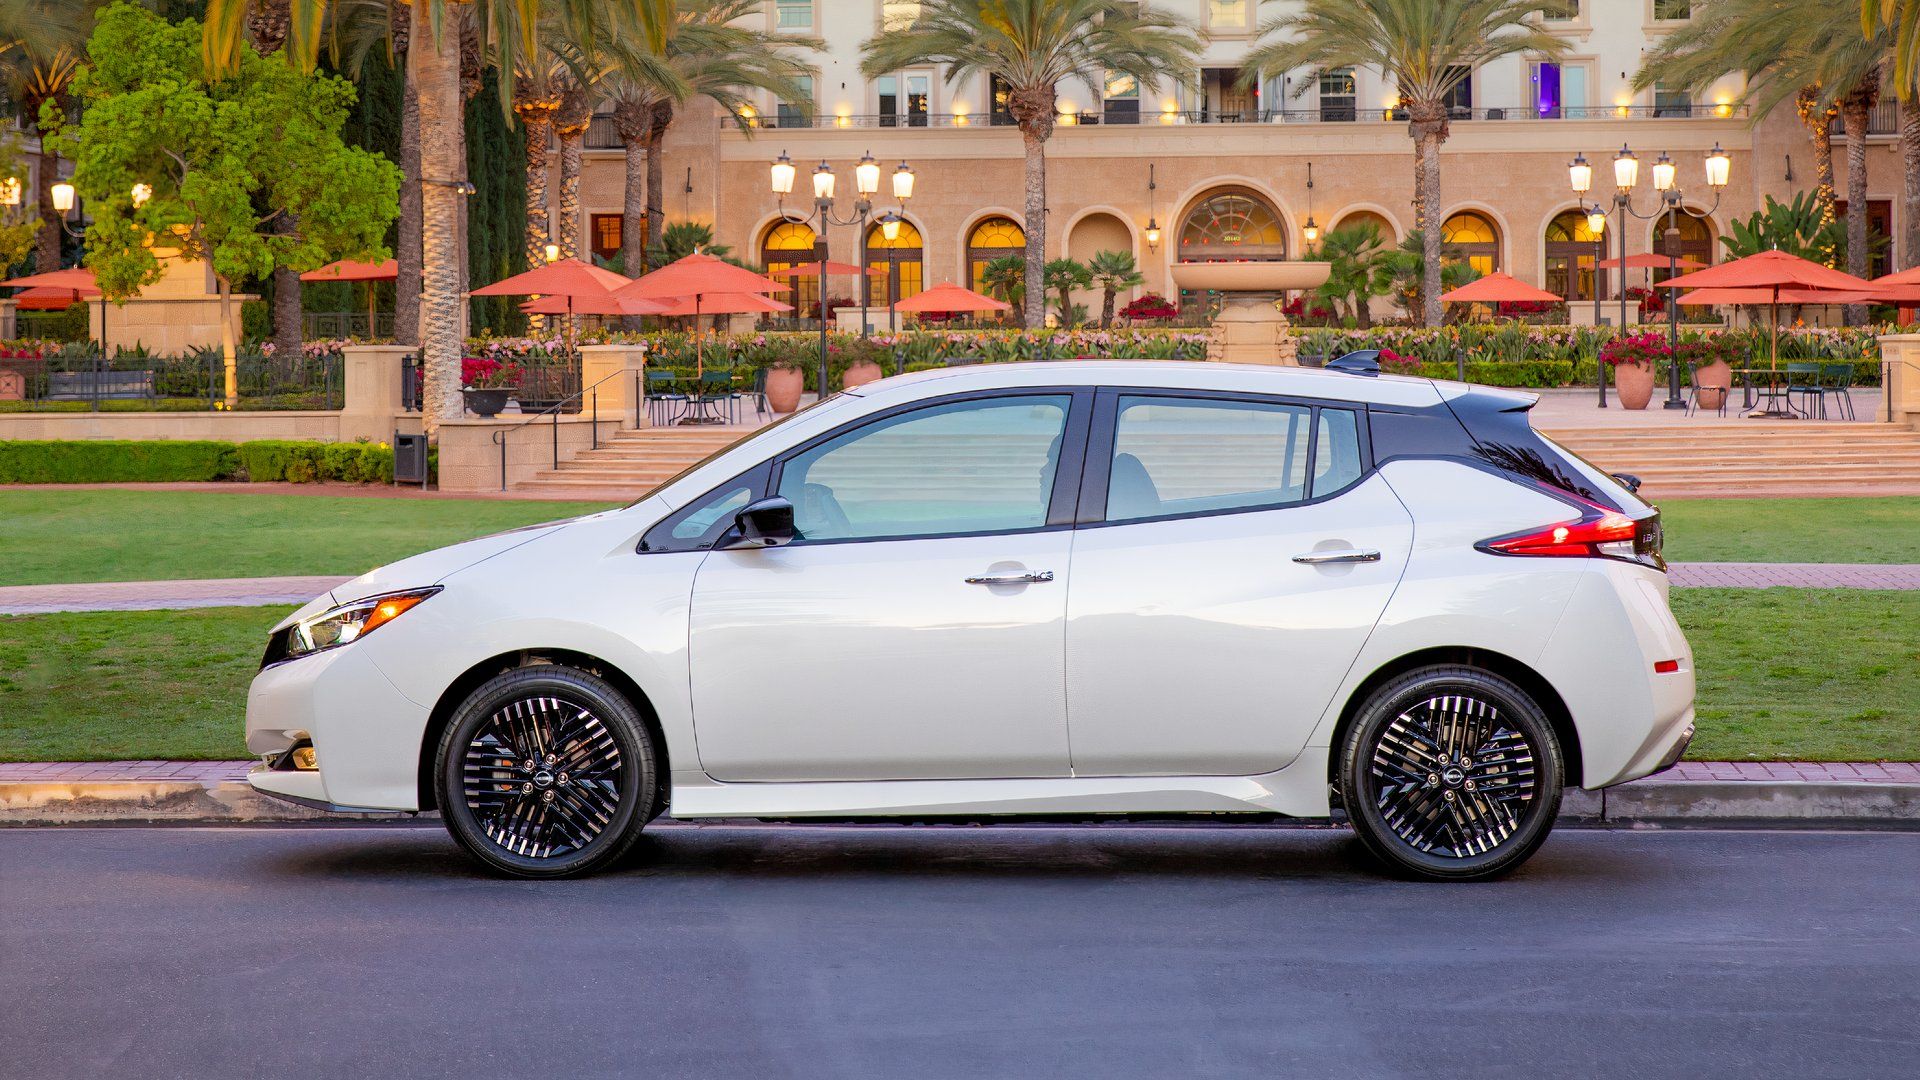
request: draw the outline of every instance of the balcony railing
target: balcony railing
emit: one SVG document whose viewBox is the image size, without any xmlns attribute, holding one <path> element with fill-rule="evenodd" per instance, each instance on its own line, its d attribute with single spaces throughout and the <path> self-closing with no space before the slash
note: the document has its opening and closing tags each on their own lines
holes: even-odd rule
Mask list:
<svg viewBox="0 0 1920 1080">
<path fill-rule="evenodd" d="M 1899 134 L 1899 113 L 1897 100 L 1889 99 L 1878 102 L 1870 112 L 1868 131 L 1868 136 L 1892 135 Z M 1844 124 L 1836 117 L 1830 125 L 1830 134 L 1836 138 L 1845 136 Z"/>
<path fill-rule="evenodd" d="M 1351 105 L 1327 103 L 1314 108 L 1232 110 L 1131 111 L 1062 113 L 1056 118 L 1058 126 L 1164 126 L 1202 124 L 1261 124 L 1407 122 L 1406 110 L 1360 109 Z M 1725 119 L 1746 116 L 1745 105 L 1671 105 L 1564 106 L 1542 109 L 1523 107 L 1454 108 L 1449 115 L 1456 122 L 1536 120 L 1612 120 L 1634 118 L 1663 119 Z M 745 117 L 745 126 L 755 129 L 988 128 L 1014 126 L 1011 118 L 1002 114 L 941 113 L 895 114 L 794 114 Z M 734 118 L 720 118 L 721 127 L 739 126 Z M 588 146 L 595 146 L 590 128 Z"/>
</svg>

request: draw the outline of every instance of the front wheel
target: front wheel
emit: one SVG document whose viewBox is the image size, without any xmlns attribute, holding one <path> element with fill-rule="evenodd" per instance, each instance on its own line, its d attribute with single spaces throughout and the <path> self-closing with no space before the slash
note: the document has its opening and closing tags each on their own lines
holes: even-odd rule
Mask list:
<svg viewBox="0 0 1920 1080">
<path fill-rule="evenodd" d="M 562 665 L 539 665 L 505 672 L 477 688 L 457 709 L 439 744 L 436 794 L 448 831 L 466 851 L 495 872 L 527 878 L 556 878 L 591 873 L 618 859 L 638 837 L 655 802 L 658 779 L 654 749 L 645 724 L 635 707 L 615 688 L 593 673 Z"/>
<path fill-rule="evenodd" d="M 1432 880 L 1481 880 L 1505 874 L 1530 857 L 1550 832 L 1561 800 L 1564 768 L 1560 747 L 1545 713 L 1531 696 L 1507 679 L 1478 668 L 1448 665 L 1413 670 L 1374 690 L 1362 705 L 1343 743 L 1340 786 L 1351 821 L 1367 849 L 1397 873 Z"/>
</svg>

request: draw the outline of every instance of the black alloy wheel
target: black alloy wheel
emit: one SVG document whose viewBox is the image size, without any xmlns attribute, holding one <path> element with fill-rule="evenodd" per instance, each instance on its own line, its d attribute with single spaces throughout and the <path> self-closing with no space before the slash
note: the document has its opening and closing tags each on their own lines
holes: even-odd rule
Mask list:
<svg viewBox="0 0 1920 1080">
<path fill-rule="evenodd" d="M 449 831 L 465 850 L 493 870 L 513 876 L 544 878 L 574 876 L 603 868 L 624 853 L 637 838 L 655 804 L 658 780 L 652 743 L 642 717 L 617 689 L 592 673 L 561 665 L 538 665 L 505 672 L 475 690 L 457 710 L 440 743 L 436 794 Z"/>
<path fill-rule="evenodd" d="M 1563 788 L 1564 760 L 1550 722 L 1535 700 L 1511 681 L 1480 668 L 1437 666 L 1407 672 L 1369 694 L 1350 728 L 1342 750 L 1341 788 L 1351 821 L 1367 849 L 1398 873 L 1433 880 L 1480 880 L 1505 874 L 1527 859 L 1547 837 L 1557 814 Z"/>
</svg>

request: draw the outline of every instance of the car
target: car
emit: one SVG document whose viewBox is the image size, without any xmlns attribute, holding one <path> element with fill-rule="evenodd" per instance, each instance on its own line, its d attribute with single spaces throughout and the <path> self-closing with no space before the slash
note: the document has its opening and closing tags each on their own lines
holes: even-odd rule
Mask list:
<svg viewBox="0 0 1920 1080">
<path fill-rule="evenodd" d="M 1205 815 L 1211 821 L 1344 817 L 1384 868 L 1412 878 L 1476 881 L 1513 870 L 1546 840 L 1568 785 L 1600 789 L 1670 767 L 1693 737 L 1694 661 L 1669 608 L 1659 512 L 1632 489 L 1531 428 L 1532 395 L 1389 374 L 1346 362 L 1320 369 L 1179 362 L 1089 360 L 965 366 L 911 373 L 849 389 L 741 439 L 623 508 L 469 541 L 385 565 L 311 602 L 274 628 L 249 695 L 245 729 L 258 791 L 330 810 L 439 811 L 457 844 L 494 872 L 540 879 L 581 874 L 613 864 L 653 819 L 953 819 Z"/>
</svg>

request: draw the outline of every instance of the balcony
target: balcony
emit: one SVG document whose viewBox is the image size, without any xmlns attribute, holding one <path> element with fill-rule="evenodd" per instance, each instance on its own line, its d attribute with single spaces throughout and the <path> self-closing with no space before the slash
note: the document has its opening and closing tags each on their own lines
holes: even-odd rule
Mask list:
<svg viewBox="0 0 1920 1080">
<path fill-rule="evenodd" d="M 1897 100 L 1890 96 L 1878 102 L 1871 111 L 1867 133 L 1869 137 L 1898 135 L 1899 129 L 1899 112 Z M 1835 138 L 1845 138 L 1844 125 L 1837 116 L 1830 125 L 1830 135 Z"/>
<path fill-rule="evenodd" d="M 1062 112 L 1057 119 L 1058 126 L 1156 126 L 1236 124 L 1404 123 L 1408 119 L 1404 110 L 1359 109 L 1347 103 L 1327 103 L 1315 108 L 1125 112 Z M 1745 105 L 1672 105 L 1562 106 L 1539 112 L 1523 107 L 1455 108 L 1450 112 L 1453 122 L 1494 122 L 1527 120 L 1712 119 L 1744 118 L 1748 113 Z M 990 128 L 1014 126 L 1011 118 L 1002 114 L 943 113 L 893 114 L 791 114 L 747 117 L 744 125 L 756 129 Z M 737 126 L 733 117 L 718 121 L 723 128 Z M 594 147 L 594 129 L 589 130 L 587 146 Z"/>
</svg>

